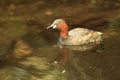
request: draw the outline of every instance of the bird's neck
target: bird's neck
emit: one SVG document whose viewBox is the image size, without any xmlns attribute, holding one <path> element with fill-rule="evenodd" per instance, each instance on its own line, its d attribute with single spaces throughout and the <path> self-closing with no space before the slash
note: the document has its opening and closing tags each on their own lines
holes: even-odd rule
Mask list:
<svg viewBox="0 0 120 80">
<path fill-rule="evenodd" d="M 60 37 L 66 39 L 68 36 L 68 25 L 65 23 L 63 23 L 58 26 L 60 26 L 59 31 L 60 29 Z"/>
<path fill-rule="evenodd" d="M 68 35 L 68 31 L 60 31 L 60 37 L 64 38 L 65 39 L 66 39 Z"/>
</svg>

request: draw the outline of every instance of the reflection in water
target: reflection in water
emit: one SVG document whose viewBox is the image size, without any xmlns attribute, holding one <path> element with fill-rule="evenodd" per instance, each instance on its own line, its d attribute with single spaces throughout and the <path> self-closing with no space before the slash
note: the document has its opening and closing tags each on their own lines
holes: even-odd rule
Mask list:
<svg viewBox="0 0 120 80">
<path fill-rule="evenodd" d="M 0 76 L 1 74 L 0 79 L 3 80 L 26 80 L 30 79 L 30 78 L 27 72 L 26 71 L 26 70 L 18 68 L 19 67 L 8 66 L 6 67 L 4 68 L 6 69 L 0 69 Z"/>
<path fill-rule="evenodd" d="M 26 80 L 30 79 L 30 78 L 26 70 L 16 67 L 13 67 L 13 72 L 12 73 L 14 77 L 14 79 L 19 80 L 24 79 L 22 80 Z"/>
<path fill-rule="evenodd" d="M 114 29 L 115 30 L 117 35 L 111 36 L 106 38 L 105 36 L 104 40 L 105 50 L 102 52 L 94 52 L 89 50 L 87 51 L 73 51 L 66 48 L 61 49 L 51 46 L 53 45 L 47 46 L 49 45 L 42 47 L 37 45 L 34 50 L 32 54 L 27 57 L 23 59 L 18 61 L 19 60 L 13 61 L 15 60 L 3 62 L 0 65 L 1 65 L 0 70 L 0 80 L 95 80 L 118 80 L 120 79 L 119 75 L 120 71 L 119 66 L 120 68 L 119 62 L 120 58 L 118 53 L 120 53 L 119 49 L 120 47 L 118 44 L 119 44 L 120 36 L 119 32 L 120 28 L 116 27 L 114 27 Z M 106 31 L 104 34 L 106 35 L 110 33 Z M 57 62 L 54 63 L 54 61 L 55 61 Z M 37 43 L 39 43 L 38 40 Z M 113 28 L 113 27 L 109 27 L 112 28 Z M 113 39 L 114 37 L 114 41 Z M 54 64 L 53 66 L 53 62 Z M 35 47 L 35 44 L 34 45 Z M 52 63 L 49 63 L 50 62 Z"/>
</svg>

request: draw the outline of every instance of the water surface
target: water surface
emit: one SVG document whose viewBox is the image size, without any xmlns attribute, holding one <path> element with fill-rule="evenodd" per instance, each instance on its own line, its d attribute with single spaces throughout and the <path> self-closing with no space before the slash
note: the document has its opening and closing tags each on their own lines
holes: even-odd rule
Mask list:
<svg viewBox="0 0 120 80">
<path fill-rule="evenodd" d="M 2 61 L 1 60 L 0 75 L 0 79 L 5 80 L 95 80 L 119 80 L 120 78 L 120 62 L 119 64 L 120 57 L 119 59 L 120 53 L 119 49 L 120 47 L 120 34 L 119 32 L 120 28 L 118 27 L 108 27 L 110 28 L 106 28 L 106 30 L 101 30 L 104 34 L 104 51 L 98 52 L 100 51 L 91 51 L 93 50 L 83 52 L 79 51 L 64 50 L 54 46 L 55 43 L 51 43 L 48 41 L 46 41 L 46 45 L 42 46 L 43 45 L 34 44 L 34 50 L 32 54 L 21 60 Z M 56 61 L 60 63 L 59 65 L 54 63 Z M 40 37 L 39 34 L 38 36 L 34 36 L 36 37 Z M 40 44 L 42 40 L 40 41 L 38 41 L 38 43 L 40 42 Z"/>
</svg>

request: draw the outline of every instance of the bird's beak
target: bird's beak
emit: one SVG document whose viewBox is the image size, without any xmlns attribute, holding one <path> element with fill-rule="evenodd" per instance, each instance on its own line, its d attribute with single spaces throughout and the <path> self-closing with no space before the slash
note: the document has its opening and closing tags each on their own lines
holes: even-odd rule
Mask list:
<svg viewBox="0 0 120 80">
<path fill-rule="evenodd" d="M 55 29 L 57 28 L 57 25 L 52 25 L 46 28 L 48 29 L 52 28 Z"/>
<path fill-rule="evenodd" d="M 53 26 L 48 26 L 47 29 L 53 28 Z"/>
</svg>

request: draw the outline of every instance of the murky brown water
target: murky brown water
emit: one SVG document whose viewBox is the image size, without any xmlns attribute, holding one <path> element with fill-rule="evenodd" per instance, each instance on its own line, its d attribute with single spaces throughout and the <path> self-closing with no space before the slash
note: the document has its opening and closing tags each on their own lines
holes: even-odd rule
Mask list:
<svg viewBox="0 0 120 80">
<path fill-rule="evenodd" d="M 68 50 L 66 51 L 53 46 L 53 42 L 50 46 L 49 42 L 50 43 L 48 40 L 45 47 L 45 44 L 44 47 L 36 44 L 34 46 L 35 48 L 32 55 L 29 56 L 20 60 L 3 61 L 1 61 L 0 74 L 1 75 L 0 78 L 2 80 L 119 80 L 120 78 L 120 62 L 119 64 L 120 57 L 119 59 L 120 53 L 119 49 L 120 47 L 120 34 L 119 32 L 120 28 L 118 27 L 110 27 L 105 30 L 106 31 L 110 30 L 111 32 L 108 33 L 103 31 L 104 33 L 105 38 L 104 39 L 104 46 L 105 50 L 101 52 L 88 51 L 84 52 L 76 51 L 70 51 Z M 59 61 L 61 63 L 57 66 L 53 66 L 55 65 L 55 61 Z M 36 37 L 40 37 L 39 35 Z M 114 34 L 111 33 L 114 32 Z"/>
<path fill-rule="evenodd" d="M 6 1 L 1 1 L 2 7 L 0 7 L 0 25 L 1 23 L 0 32 L 0 80 L 120 80 L 120 52 L 120 27 L 119 6 L 120 8 L 119 0 L 112 3 L 108 1 L 96 0 L 85 1 L 81 0 L 76 0 L 76 3 L 72 0 L 62 0 L 55 2 L 56 1 L 40 0 L 35 0 L 34 2 L 31 0 L 22 1 L 18 0 L 9 1 L 5 0 Z M 71 27 L 69 28 L 81 27 L 85 27 L 103 32 L 104 36 L 104 51 L 99 50 L 79 51 L 75 51 L 67 49 L 60 49 L 57 45 L 57 40 L 58 36 L 57 33 L 52 30 L 46 30 L 46 28 L 55 18 L 62 18 L 66 20 Z M 112 23 L 107 24 L 111 21 Z M 45 4 L 48 2 L 50 4 Z M 118 16 L 118 20 L 116 19 Z M 8 60 L 3 60 L 6 59 Z"/>
</svg>

